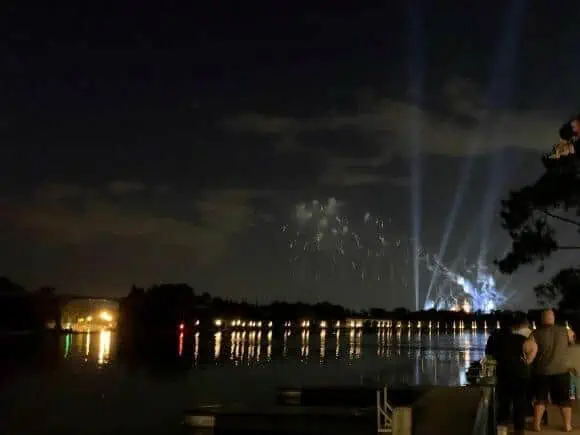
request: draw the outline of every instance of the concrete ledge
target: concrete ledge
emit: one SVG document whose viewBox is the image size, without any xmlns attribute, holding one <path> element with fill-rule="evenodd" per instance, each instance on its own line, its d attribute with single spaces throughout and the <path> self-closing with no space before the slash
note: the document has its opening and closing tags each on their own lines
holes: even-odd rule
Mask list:
<svg viewBox="0 0 580 435">
<path fill-rule="evenodd" d="M 398 407 L 393 409 L 392 424 L 392 435 L 412 435 L 412 409 L 409 407 Z"/>
<path fill-rule="evenodd" d="M 472 387 L 438 387 L 425 394 L 413 407 L 413 423 L 414 435 L 434 435 L 471 434 L 478 413 L 482 392 L 480 388 Z"/>
</svg>

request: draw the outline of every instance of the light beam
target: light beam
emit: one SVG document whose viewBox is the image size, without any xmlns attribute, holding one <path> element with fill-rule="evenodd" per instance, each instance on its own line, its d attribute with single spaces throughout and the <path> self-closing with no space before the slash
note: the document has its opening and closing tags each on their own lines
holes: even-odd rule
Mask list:
<svg viewBox="0 0 580 435">
<path fill-rule="evenodd" d="M 408 1 L 408 42 L 409 58 L 408 62 L 409 96 L 416 110 L 410 125 L 411 173 L 411 214 L 413 247 L 415 254 L 420 248 L 422 201 L 422 168 L 420 144 L 422 137 L 421 133 L 423 124 L 421 117 L 421 106 L 424 94 L 424 62 L 423 9 L 422 0 Z M 416 255 L 413 255 L 413 273 L 415 304 L 415 310 L 419 311 L 419 261 Z"/>
</svg>

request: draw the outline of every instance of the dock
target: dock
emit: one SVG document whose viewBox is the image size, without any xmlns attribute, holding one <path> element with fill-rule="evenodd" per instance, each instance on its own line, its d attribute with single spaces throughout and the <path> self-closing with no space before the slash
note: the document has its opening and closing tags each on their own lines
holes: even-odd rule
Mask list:
<svg viewBox="0 0 580 435">
<path fill-rule="evenodd" d="M 464 387 L 449 388 L 445 387 L 437 387 L 432 389 L 415 403 L 413 407 L 413 434 L 418 435 L 427 435 L 472 434 L 482 394 L 481 389 Z"/>
<path fill-rule="evenodd" d="M 560 435 L 564 433 L 563 430 L 562 419 L 558 408 L 554 406 L 548 406 L 547 410 L 548 414 L 548 424 L 543 426 L 542 427 L 541 435 Z M 576 403 L 573 409 L 573 424 L 574 430 L 567 433 L 571 434 L 576 434 L 580 435 L 580 404 Z M 525 433 L 530 435 L 539 433 L 532 430 L 532 426 L 531 419 L 528 419 L 528 428 Z M 510 429 L 510 434 L 513 434 L 513 430 Z"/>
<path fill-rule="evenodd" d="M 210 406 L 193 409 L 186 412 L 185 423 L 189 434 L 242 434 L 246 433 L 290 435 L 294 434 L 325 435 L 339 433 L 347 435 L 371 434 L 376 432 L 375 407 L 367 408 L 352 408 L 287 406 L 279 405 L 256 408 L 252 409 L 245 406 Z"/>
<path fill-rule="evenodd" d="M 483 396 L 483 389 L 479 387 L 414 387 L 386 389 L 379 389 L 368 386 L 336 387 L 284 387 L 278 389 L 277 404 L 273 406 L 250 407 L 241 405 L 223 406 L 217 405 L 200 407 L 186 411 L 184 423 L 188 434 L 239 434 L 248 433 L 271 434 L 327 435 L 331 434 L 356 435 L 384 433 L 394 433 L 398 424 L 397 433 L 419 435 L 448 435 L 451 427 L 454 434 L 473 434 Z"/>
</svg>

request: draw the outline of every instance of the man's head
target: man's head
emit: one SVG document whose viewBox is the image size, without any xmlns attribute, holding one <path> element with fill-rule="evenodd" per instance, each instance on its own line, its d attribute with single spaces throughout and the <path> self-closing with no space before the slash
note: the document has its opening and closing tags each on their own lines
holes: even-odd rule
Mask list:
<svg viewBox="0 0 580 435">
<path fill-rule="evenodd" d="M 551 309 L 547 309 L 542 312 L 541 319 L 541 321 L 543 325 L 554 325 L 555 323 L 555 314 L 553 310 Z"/>
<path fill-rule="evenodd" d="M 526 316 L 524 315 L 520 315 L 522 316 L 517 316 L 514 320 L 513 325 L 513 329 L 528 329 L 530 328 L 530 324 Z"/>
<path fill-rule="evenodd" d="M 562 126 L 559 131 L 559 136 L 563 141 L 567 142 L 571 141 L 571 140 L 575 135 L 574 131 L 572 127 L 572 121 L 568 122 L 567 122 L 563 125 Z"/>
</svg>

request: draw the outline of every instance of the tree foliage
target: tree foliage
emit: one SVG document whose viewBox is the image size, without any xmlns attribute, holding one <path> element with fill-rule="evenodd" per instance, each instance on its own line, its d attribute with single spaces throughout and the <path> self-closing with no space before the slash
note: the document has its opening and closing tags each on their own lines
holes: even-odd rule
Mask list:
<svg viewBox="0 0 580 435">
<path fill-rule="evenodd" d="M 549 303 L 561 298 L 560 303 L 561 307 L 568 307 L 573 308 L 580 307 L 580 279 L 580 268 L 566 268 L 557 273 L 554 277 L 547 282 L 537 285 L 534 289 L 538 300 L 543 303 Z"/>
<path fill-rule="evenodd" d="M 511 192 L 506 200 L 502 201 L 501 219 L 503 228 L 507 230 L 512 240 L 511 250 L 497 262 L 501 273 L 511 274 L 524 265 L 538 265 L 538 270 L 543 271 L 545 260 L 557 251 L 580 249 L 580 244 L 568 240 L 557 232 L 556 223 L 562 224 L 558 229 L 562 230 L 562 225 L 575 228 L 577 233 L 580 229 L 580 196 L 580 159 L 575 155 L 553 159 L 544 158 L 545 173 L 533 184 Z M 554 300 L 561 296 L 569 302 L 577 301 L 569 293 L 571 284 L 580 284 L 580 268 L 563 269 L 547 283 L 536 286 L 536 295 L 543 301 Z M 580 299 L 576 303 L 580 307 Z"/>
</svg>

